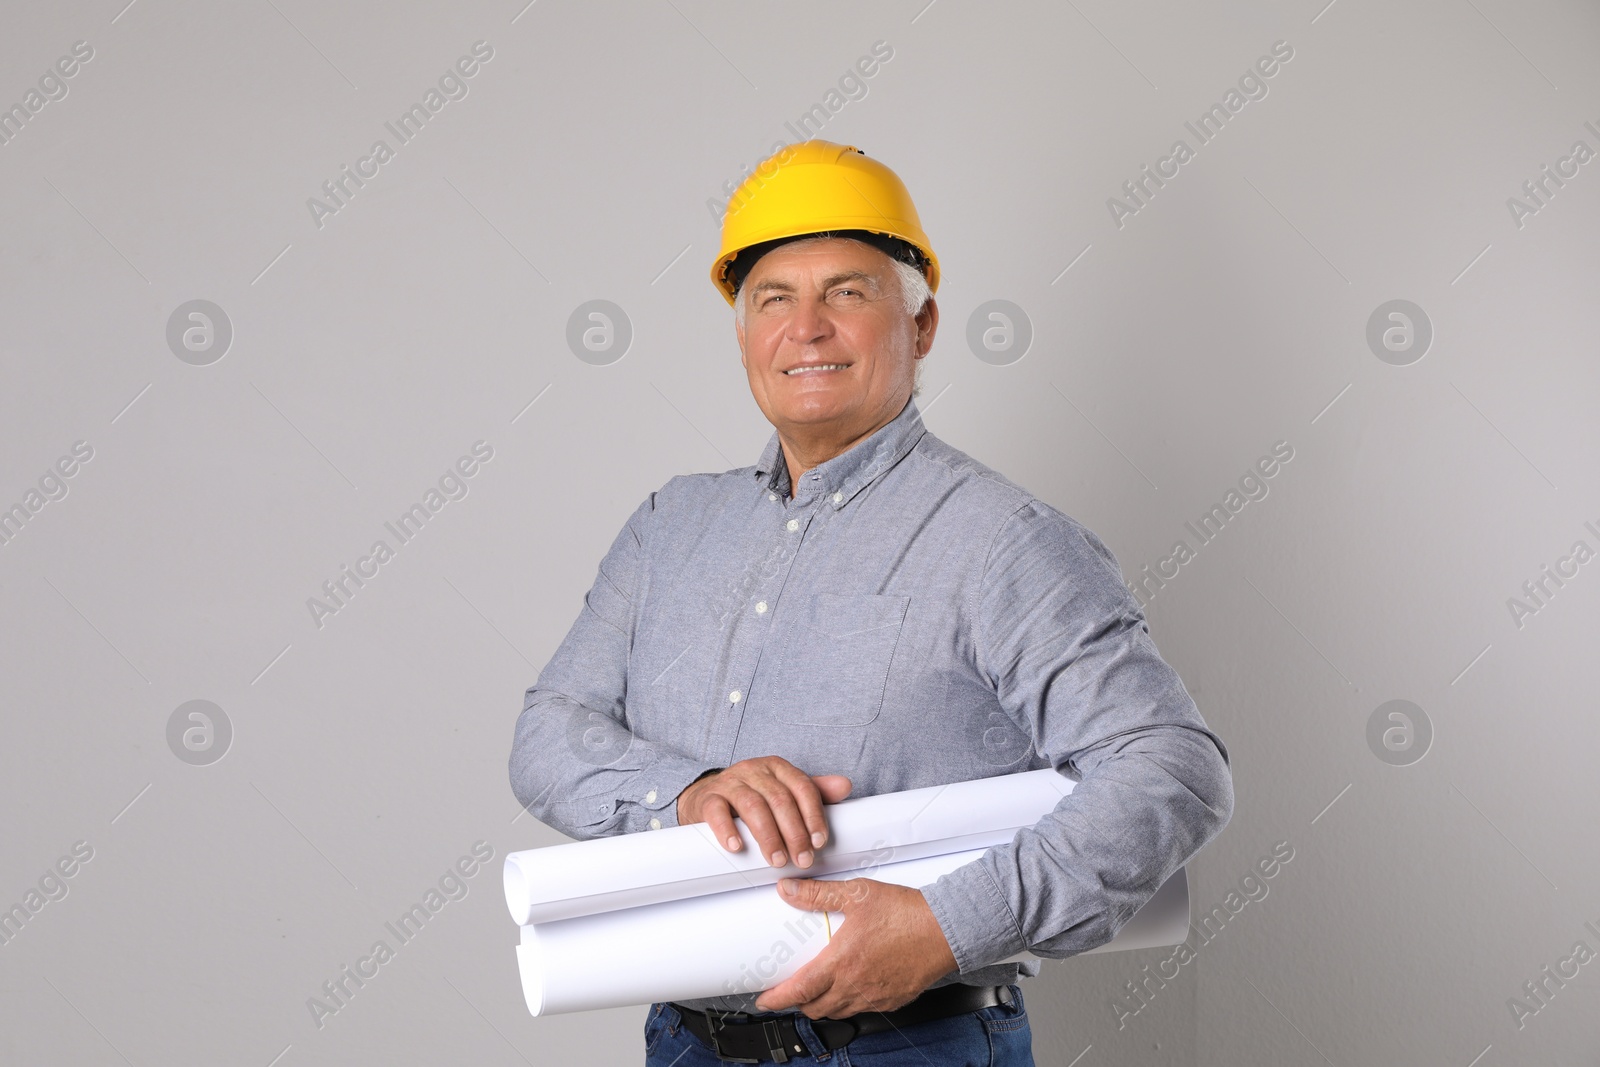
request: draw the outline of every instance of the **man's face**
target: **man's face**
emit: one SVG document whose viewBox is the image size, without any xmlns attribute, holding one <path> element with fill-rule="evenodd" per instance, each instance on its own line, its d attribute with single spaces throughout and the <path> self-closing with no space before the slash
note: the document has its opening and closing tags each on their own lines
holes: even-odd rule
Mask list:
<svg viewBox="0 0 1600 1067">
<path fill-rule="evenodd" d="M 736 330 L 752 393 L 767 419 L 782 433 L 823 434 L 838 441 L 854 441 L 894 418 L 911 395 L 917 361 L 930 349 L 938 312 L 931 298 L 918 318 L 907 314 L 892 260 L 880 250 L 854 240 L 831 238 L 785 244 L 763 256 L 748 275 L 739 298 L 746 301 L 744 322 Z"/>
</svg>

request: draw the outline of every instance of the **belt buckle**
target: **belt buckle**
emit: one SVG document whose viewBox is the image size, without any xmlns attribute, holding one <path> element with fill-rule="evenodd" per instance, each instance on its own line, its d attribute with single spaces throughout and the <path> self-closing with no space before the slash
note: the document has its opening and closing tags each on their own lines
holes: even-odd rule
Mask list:
<svg viewBox="0 0 1600 1067">
<path fill-rule="evenodd" d="M 730 1018 L 739 1023 L 750 1022 L 750 1016 L 743 1012 L 727 1012 L 708 1007 L 705 1011 L 711 1048 L 719 1061 L 750 1064 L 757 1064 L 762 1061 L 757 1058 L 742 1058 L 724 1054 L 717 1039 L 719 1031 L 725 1029 Z"/>
</svg>

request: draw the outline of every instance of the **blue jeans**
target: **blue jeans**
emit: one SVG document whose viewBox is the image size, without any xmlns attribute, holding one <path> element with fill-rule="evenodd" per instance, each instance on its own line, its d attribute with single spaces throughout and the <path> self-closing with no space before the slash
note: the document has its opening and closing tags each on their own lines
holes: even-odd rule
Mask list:
<svg viewBox="0 0 1600 1067">
<path fill-rule="evenodd" d="M 1012 1002 L 908 1027 L 860 1036 L 842 1048 L 827 1052 L 808 1019 L 801 1014 L 796 1020 L 797 1030 L 815 1061 L 797 1055 L 790 1061 L 802 1067 L 809 1061 L 836 1067 L 1019 1067 L 1035 1067 L 1031 1049 L 1031 1032 L 1019 986 L 1011 985 Z M 720 1067 L 716 1055 L 682 1024 L 682 1015 L 668 1003 L 653 1003 L 645 1023 L 646 1067 Z"/>
</svg>

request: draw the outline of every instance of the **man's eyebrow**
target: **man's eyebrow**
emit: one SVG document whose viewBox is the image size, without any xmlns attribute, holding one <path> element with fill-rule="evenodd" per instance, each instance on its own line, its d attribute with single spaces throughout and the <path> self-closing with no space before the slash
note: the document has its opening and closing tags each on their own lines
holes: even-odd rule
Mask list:
<svg viewBox="0 0 1600 1067">
<path fill-rule="evenodd" d="M 877 289 L 877 280 L 871 275 L 861 270 L 848 270 L 831 275 L 823 280 L 823 289 L 830 289 L 840 283 L 848 281 L 864 282 L 875 290 Z"/>
<path fill-rule="evenodd" d="M 844 282 L 851 281 L 868 284 L 875 292 L 878 288 L 876 279 L 872 275 L 860 270 L 849 270 L 836 273 L 823 279 L 822 286 L 826 290 Z M 794 292 L 796 288 L 788 282 L 772 278 L 756 284 L 751 291 L 753 297 L 769 291 Z"/>
</svg>

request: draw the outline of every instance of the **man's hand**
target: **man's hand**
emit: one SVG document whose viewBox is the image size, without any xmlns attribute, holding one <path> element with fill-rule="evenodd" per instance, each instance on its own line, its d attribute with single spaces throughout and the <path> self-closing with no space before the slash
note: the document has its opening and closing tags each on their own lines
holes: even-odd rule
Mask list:
<svg viewBox="0 0 1600 1067">
<path fill-rule="evenodd" d="M 729 851 L 739 851 L 743 846 L 733 822 L 735 815 L 745 822 L 772 867 L 785 866 L 790 855 L 801 868 L 811 866 L 814 851 L 827 843 L 827 827 L 822 805 L 841 801 L 851 792 L 851 780 L 838 774 L 812 777 L 779 756 L 766 756 L 743 760 L 690 784 L 677 798 L 676 811 L 680 826 L 705 821 Z"/>
<path fill-rule="evenodd" d="M 829 880 L 784 878 L 777 887 L 784 901 L 801 910 L 842 912 L 847 917 L 818 956 L 785 981 L 760 995 L 755 1006 L 760 1011 L 798 1010 L 810 1018 L 842 1018 L 864 1011 L 888 1011 L 905 1005 L 940 978 L 959 967 L 938 923 L 920 890 L 864 878 Z"/>
</svg>

